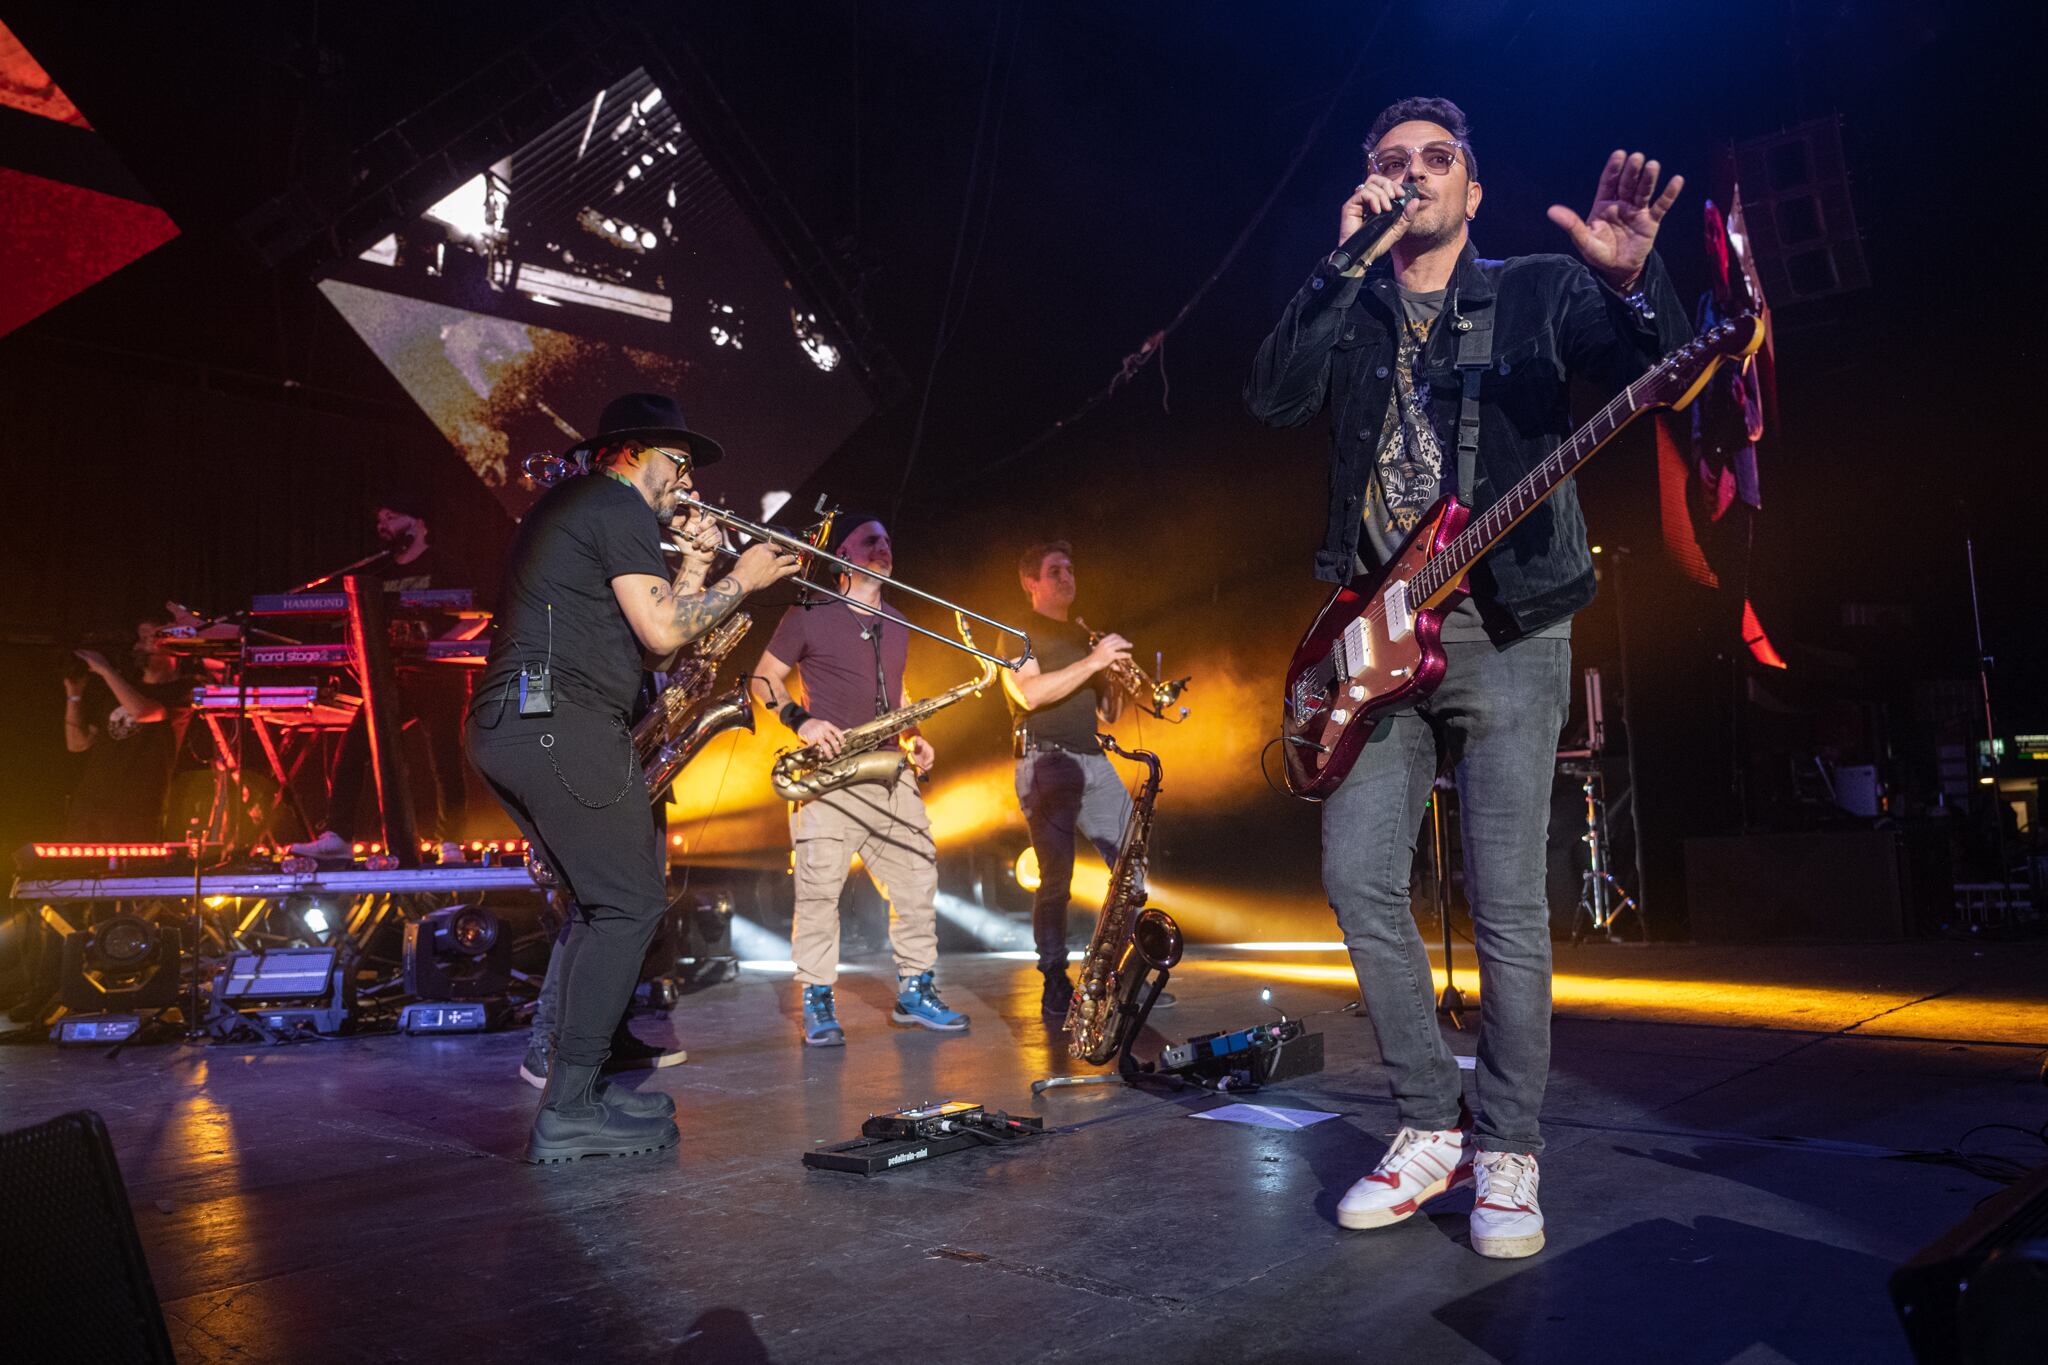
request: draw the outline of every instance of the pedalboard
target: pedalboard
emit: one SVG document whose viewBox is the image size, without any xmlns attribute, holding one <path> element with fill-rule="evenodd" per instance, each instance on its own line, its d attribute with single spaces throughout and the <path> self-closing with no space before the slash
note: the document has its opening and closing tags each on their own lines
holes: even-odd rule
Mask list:
<svg viewBox="0 0 2048 1365">
<path fill-rule="evenodd" d="M 973 1147 L 1005 1146 L 1044 1135 L 1043 1119 L 1033 1115 L 1013 1116 L 964 1101 L 945 1101 L 868 1117 L 862 1126 L 862 1137 L 803 1153 L 803 1165 L 815 1169 L 873 1175 Z"/>
<path fill-rule="evenodd" d="M 1322 1071 L 1324 1064 L 1323 1035 L 1308 1033 L 1304 1021 L 1285 1019 L 1239 1030 L 1203 1035 L 1164 1049 L 1157 1064 L 1158 1073 L 1183 1077 L 1192 1082 L 1215 1090 L 1249 1090 Z"/>
</svg>

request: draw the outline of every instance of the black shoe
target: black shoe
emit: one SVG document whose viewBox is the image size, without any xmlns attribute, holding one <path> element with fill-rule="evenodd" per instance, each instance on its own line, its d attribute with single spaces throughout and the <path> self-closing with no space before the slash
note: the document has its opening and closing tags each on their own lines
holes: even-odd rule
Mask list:
<svg viewBox="0 0 2048 1365">
<path fill-rule="evenodd" d="M 1050 1019 L 1062 1019 L 1069 1013 L 1074 995 L 1074 989 L 1064 970 L 1056 972 L 1046 972 L 1042 994 L 1042 1014 Z"/>
<path fill-rule="evenodd" d="M 549 1051 L 547 1045 L 537 1040 L 529 1044 L 518 1072 L 520 1079 L 537 1089 L 545 1089 L 549 1072 Z"/>
<path fill-rule="evenodd" d="M 687 1052 L 680 1048 L 670 1049 L 646 1043 L 622 1024 L 614 1033 L 610 1046 L 610 1054 L 602 1070 L 609 1072 L 664 1068 L 682 1064 L 687 1061 Z"/>
<path fill-rule="evenodd" d="M 553 1059 L 541 1107 L 535 1117 L 526 1152 L 526 1161 L 537 1164 L 553 1164 L 595 1155 L 622 1156 L 644 1154 L 672 1148 L 679 1143 L 679 1132 L 672 1118 L 633 1114 L 597 1093 L 599 1067 L 570 1064 Z"/>
<path fill-rule="evenodd" d="M 1156 1010 L 1169 1008 L 1176 1004 L 1176 998 L 1172 993 L 1162 991 L 1154 1002 L 1152 1008 Z"/>
</svg>

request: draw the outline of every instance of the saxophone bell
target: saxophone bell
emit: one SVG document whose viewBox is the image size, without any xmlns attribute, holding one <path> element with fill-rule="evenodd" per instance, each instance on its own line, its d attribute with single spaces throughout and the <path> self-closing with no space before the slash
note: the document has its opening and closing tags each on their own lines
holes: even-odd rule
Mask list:
<svg viewBox="0 0 2048 1365">
<path fill-rule="evenodd" d="M 665 790 L 711 739 L 728 730 L 739 729 L 755 732 L 753 703 L 740 683 L 730 692 L 709 702 L 689 717 L 681 729 L 656 747 L 644 766 L 651 799 L 659 802 Z"/>
</svg>

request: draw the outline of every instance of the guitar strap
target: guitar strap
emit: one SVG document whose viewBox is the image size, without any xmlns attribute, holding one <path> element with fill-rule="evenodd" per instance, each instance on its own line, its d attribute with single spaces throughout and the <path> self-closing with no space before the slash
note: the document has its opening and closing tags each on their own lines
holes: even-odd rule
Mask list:
<svg viewBox="0 0 2048 1365">
<path fill-rule="evenodd" d="M 1458 334 L 1456 366 L 1460 374 L 1461 392 L 1457 442 L 1457 466 L 1455 495 L 1461 507 L 1471 507 L 1476 478 L 1476 462 L 1480 424 L 1479 396 L 1482 377 L 1492 363 L 1493 307 L 1474 310 L 1477 316 L 1457 315 L 1452 325 Z"/>
</svg>

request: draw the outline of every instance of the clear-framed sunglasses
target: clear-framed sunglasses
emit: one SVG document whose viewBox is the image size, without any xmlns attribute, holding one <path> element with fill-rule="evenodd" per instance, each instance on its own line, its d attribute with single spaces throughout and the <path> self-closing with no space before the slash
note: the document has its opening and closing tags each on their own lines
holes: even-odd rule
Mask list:
<svg viewBox="0 0 2048 1365">
<path fill-rule="evenodd" d="M 1456 142 L 1439 140 L 1416 147 L 1389 146 L 1368 154 L 1366 163 L 1369 170 L 1390 180 L 1400 181 L 1407 175 L 1411 164 L 1418 164 L 1431 175 L 1446 176 L 1462 156 L 1462 145 Z"/>
</svg>

